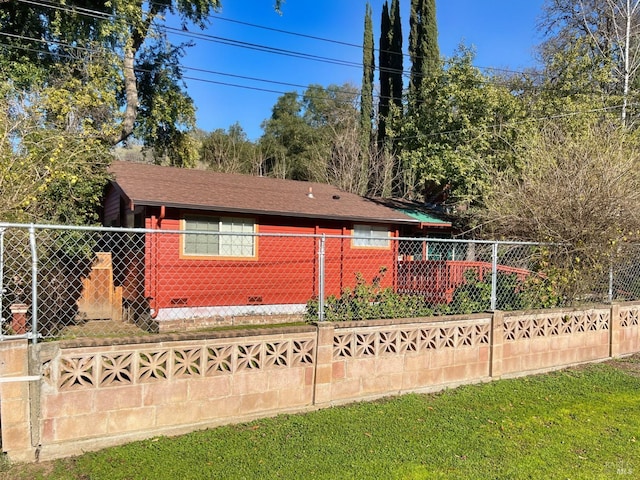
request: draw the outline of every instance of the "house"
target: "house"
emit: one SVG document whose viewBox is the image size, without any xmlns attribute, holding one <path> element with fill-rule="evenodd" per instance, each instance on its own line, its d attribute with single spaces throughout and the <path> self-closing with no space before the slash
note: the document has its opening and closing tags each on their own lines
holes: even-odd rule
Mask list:
<svg viewBox="0 0 640 480">
<path fill-rule="evenodd" d="M 390 240 L 399 236 L 401 230 L 420 228 L 421 219 L 375 201 L 342 191 L 331 185 L 117 161 L 110 166 L 113 177 L 105 195 L 103 221 L 105 226 L 146 228 L 145 238 L 124 249 L 122 240 L 111 240 L 109 249 L 114 252 L 114 282 L 121 288 L 124 305 L 135 309 L 146 308 L 157 321 L 229 315 L 265 315 L 302 312 L 310 298 L 318 296 L 319 257 L 320 239 L 324 234 L 325 295 L 339 295 L 344 288 L 354 288 L 357 275 L 370 281 L 375 278 L 382 286 L 393 286 L 397 278 L 398 243 Z"/>
</svg>

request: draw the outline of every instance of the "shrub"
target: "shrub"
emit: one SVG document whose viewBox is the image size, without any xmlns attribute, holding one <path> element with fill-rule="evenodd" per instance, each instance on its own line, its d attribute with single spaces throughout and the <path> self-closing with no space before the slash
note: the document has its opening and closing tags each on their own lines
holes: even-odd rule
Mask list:
<svg viewBox="0 0 640 480">
<path fill-rule="evenodd" d="M 557 284 L 559 280 L 557 274 L 551 277 L 534 274 L 529 275 L 524 281 L 520 281 L 515 274 L 509 274 L 498 271 L 496 282 L 496 309 L 509 311 L 518 310 L 548 308 L 560 306 L 564 303 L 562 296 L 558 292 Z M 461 314 L 476 313 L 491 310 L 491 276 L 487 276 L 483 281 L 479 281 L 477 271 L 469 269 L 464 274 L 465 283 L 455 289 L 452 302 L 447 309 L 447 313 L 454 314 Z"/>
<path fill-rule="evenodd" d="M 354 288 L 344 288 L 340 296 L 333 295 L 326 297 L 324 305 L 324 320 L 329 321 L 344 321 L 392 318 L 410 318 L 452 314 L 467 314 L 488 311 L 491 307 L 491 275 L 487 276 L 483 281 L 479 281 L 477 272 L 471 268 L 464 272 L 464 282 L 455 289 L 451 303 L 436 305 L 428 302 L 422 294 L 399 294 L 394 292 L 392 288 L 380 288 L 380 281 L 385 272 L 382 267 L 379 275 L 368 284 L 360 273 L 356 273 L 356 284 Z M 565 297 L 561 294 L 564 275 L 560 270 L 555 270 L 546 275 L 532 273 L 524 281 L 518 280 L 516 274 L 498 272 L 496 282 L 496 309 L 509 311 L 558 307 L 565 304 Z M 319 303 L 316 297 L 307 302 L 306 321 L 314 321 L 318 319 Z"/>
<path fill-rule="evenodd" d="M 391 318 L 405 318 L 425 316 L 430 316 L 434 314 L 433 306 L 426 301 L 423 296 L 415 294 L 399 294 L 394 292 L 392 288 L 380 288 L 380 282 L 386 271 L 386 267 L 381 267 L 380 273 L 368 284 L 361 273 L 356 273 L 356 284 L 354 288 L 344 288 L 339 297 L 334 295 L 328 296 L 325 301 L 324 310 L 324 319 L 328 321 L 343 321 Z M 318 320 L 319 299 L 315 298 L 307 302 L 307 312 L 306 317 L 308 321 Z"/>
</svg>

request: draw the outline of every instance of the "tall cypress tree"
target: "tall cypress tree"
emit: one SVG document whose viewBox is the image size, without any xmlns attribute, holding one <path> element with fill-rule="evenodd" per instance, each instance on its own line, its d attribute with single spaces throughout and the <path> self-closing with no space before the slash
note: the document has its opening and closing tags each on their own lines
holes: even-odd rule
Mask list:
<svg viewBox="0 0 640 480">
<path fill-rule="evenodd" d="M 391 32 L 389 46 L 390 78 L 391 102 L 398 107 L 399 111 L 402 111 L 403 79 L 403 60 L 402 43 L 403 45 L 400 11 L 400 4 L 399 0 L 392 0 L 390 14 Z"/>
<path fill-rule="evenodd" d="M 388 122 L 391 121 L 391 115 L 395 118 L 402 115 L 403 111 L 402 99 L 403 91 L 403 66 L 402 35 L 399 0 L 392 0 L 390 15 L 391 30 L 389 47 L 390 51 L 389 55 L 390 67 L 390 91 L 391 97 L 390 102 L 395 108 L 389 112 Z M 405 191 L 400 153 L 398 147 L 394 138 L 387 138 L 388 151 L 393 160 L 392 167 L 393 177 L 392 186 L 392 195 L 398 197 L 403 196 Z"/>
<path fill-rule="evenodd" d="M 424 80 L 434 73 L 439 66 L 440 57 L 437 36 L 437 28 L 435 0 L 411 0 L 411 7 L 409 45 L 409 52 L 412 64 L 409 89 L 410 107 L 418 105 L 422 103 L 421 85 Z"/>
<path fill-rule="evenodd" d="M 374 47 L 374 42 L 372 24 L 372 12 L 371 5 L 367 2 L 365 13 L 363 49 L 363 71 L 361 97 L 361 143 L 363 159 L 368 159 L 370 143 L 372 136 L 372 122 L 374 114 L 373 107 L 373 83 L 375 66 Z"/>
<path fill-rule="evenodd" d="M 395 106 L 393 115 L 402 115 L 403 73 L 402 33 L 399 0 L 392 0 L 390 9 L 386 0 L 383 6 L 381 24 L 379 59 L 380 96 L 378 110 L 378 147 L 385 152 L 387 158 L 391 158 L 393 162 L 392 168 L 393 174 L 393 179 L 401 179 L 399 158 L 394 139 L 389 136 L 388 126 L 392 116 L 391 105 Z M 383 194 L 399 194 L 402 189 L 401 185 L 397 185 L 395 180 L 391 180 L 391 184 L 383 185 Z"/>
<path fill-rule="evenodd" d="M 389 146 L 391 142 L 388 137 L 387 126 L 389 120 L 390 106 L 393 104 L 402 112 L 403 74 L 402 33 L 399 0 L 392 0 L 390 9 L 387 1 L 384 2 L 382 13 L 379 58 L 380 97 L 378 115 L 378 144 Z"/>
<path fill-rule="evenodd" d="M 391 71 L 390 50 L 391 22 L 389 12 L 389 6 L 387 0 L 383 5 L 381 17 L 381 29 L 379 45 L 379 70 L 380 92 L 378 107 L 378 129 L 377 134 L 379 147 L 384 146 L 387 140 L 386 123 L 388 117 L 391 94 L 391 88 L 390 77 Z"/>
</svg>

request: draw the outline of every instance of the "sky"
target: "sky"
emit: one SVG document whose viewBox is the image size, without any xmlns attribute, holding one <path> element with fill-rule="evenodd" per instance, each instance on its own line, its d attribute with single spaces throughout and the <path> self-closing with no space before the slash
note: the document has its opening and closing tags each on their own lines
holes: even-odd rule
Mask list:
<svg viewBox="0 0 640 480">
<path fill-rule="evenodd" d="M 309 84 L 327 85 L 350 83 L 359 87 L 362 76 L 362 48 L 366 0 L 287 0 L 282 3 L 280 14 L 274 10 L 274 0 L 222 0 L 222 10 L 213 17 L 207 29 L 202 31 L 192 26 L 188 30 L 197 36 L 172 33 L 169 38 L 173 43 L 188 41 L 194 42 L 182 60 L 188 93 L 193 99 L 197 109 L 197 127 L 208 132 L 239 123 L 252 141 L 262 135 L 261 123 L 270 117 L 272 108 L 281 94 L 292 91 L 302 93 Z M 534 64 L 535 48 L 541 41 L 536 27 L 545 0 L 436 0 L 436 9 L 440 54 L 445 57 L 452 56 L 461 43 L 474 48 L 477 54 L 473 65 L 519 71 Z M 370 0 L 376 48 L 379 40 L 380 16 L 384 0 Z M 410 0 L 400 0 L 405 52 L 408 46 Z M 405 57 L 404 69 L 410 69 L 410 61 Z M 300 58 L 300 54 L 314 58 Z"/>
</svg>

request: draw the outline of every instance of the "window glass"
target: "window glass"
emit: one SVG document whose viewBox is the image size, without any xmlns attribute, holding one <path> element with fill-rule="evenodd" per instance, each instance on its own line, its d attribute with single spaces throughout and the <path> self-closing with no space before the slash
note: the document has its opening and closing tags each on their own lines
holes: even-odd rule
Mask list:
<svg viewBox="0 0 640 480">
<path fill-rule="evenodd" d="M 366 247 L 389 248 L 389 242 L 390 232 L 388 228 L 383 226 L 361 225 L 355 224 L 353 232 L 353 246 L 360 247 Z"/>
<path fill-rule="evenodd" d="M 185 230 L 202 232 L 204 233 L 191 233 L 185 234 L 184 243 L 184 253 L 188 255 L 201 255 L 243 257 L 253 257 L 255 250 L 255 238 L 252 234 L 255 230 L 254 220 L 244 218 L 222 217 L 184 217 Z M 232 235 L 238 233 L 243 235 Z"/>
</svg>

